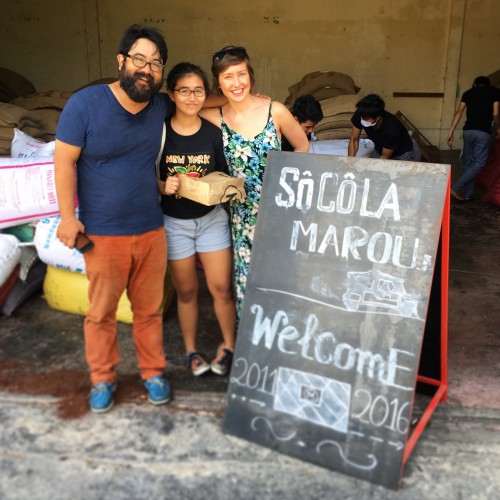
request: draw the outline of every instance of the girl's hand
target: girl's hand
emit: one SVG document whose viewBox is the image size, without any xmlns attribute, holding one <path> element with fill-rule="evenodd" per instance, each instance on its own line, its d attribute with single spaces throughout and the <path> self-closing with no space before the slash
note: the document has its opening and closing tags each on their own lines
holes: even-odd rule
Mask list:
<svg viewBox="0 0 500 500">
<path fill-rule="evenodd" d="M 177 193 L 179 186 L 179 180 L 178 176 L 168 176 L 165 185 L 165 194 L 170 195 Z"/>
</svg>

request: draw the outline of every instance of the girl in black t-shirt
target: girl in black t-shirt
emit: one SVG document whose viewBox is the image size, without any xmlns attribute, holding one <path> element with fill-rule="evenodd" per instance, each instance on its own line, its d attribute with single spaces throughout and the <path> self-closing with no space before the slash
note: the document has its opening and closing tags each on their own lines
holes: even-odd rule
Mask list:
<svg viewBox="0 0 500 500">
<path fill-rule="evenodd" d="M 200 375 L 210 370 L 219 375 L 225 375 L 228 371 L 232 360 L 236 323 L 235 305 L 232 293 L 232 253 L 228 215 L 221 205 L 206 206 L 178 195 L 179 175 L 199 177 L 216 170 L 227 171 L 223 150 L 222 135 L 220 129 L 198 115 L 209 89 L 208 79 L 201 68 L 189 63 L 179 63 L 171 70 L 167 78 L 167 91 L 176 108 L 174 115 L 166 118 L 166 139 L 160 162 L 160 188 L 168 246 L 168 264 L 177 293 L 179 323 L 185 343 L 188 365 L 194 375 Z M 204 270 L 208 288 L 214 300 L 214 309 L 221 331 L 223 340 L 213 361 L 209 363 L 204 355 L 197 350 L 198 302 L 197 253 Z"/>
</svg>

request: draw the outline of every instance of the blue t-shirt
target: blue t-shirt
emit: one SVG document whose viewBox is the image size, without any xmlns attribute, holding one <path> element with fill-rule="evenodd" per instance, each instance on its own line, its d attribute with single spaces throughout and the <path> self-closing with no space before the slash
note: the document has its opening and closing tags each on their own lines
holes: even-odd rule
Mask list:
<svg viewBox="0 0 500 500">
<path fill-rule="evenodd" d="M 163 225 L 163 215 L 156 183 L 155 162 L 161 145 L 162 127 L 166 115 L 171 114 L 173 106 L 166 94 L 158 94 L 137 114 L 130 113 L 121 106 L 108 85 L 95 85 L 84 89 L 72 96 L 65 106 L 58 123 L 56 134 L 57 140 L 83 148 L 77 163 L 77 188 L 79 207 L 79 217 L 89 234 L 106 235 L 134 235 L 157 229 Z"/>
</svg>

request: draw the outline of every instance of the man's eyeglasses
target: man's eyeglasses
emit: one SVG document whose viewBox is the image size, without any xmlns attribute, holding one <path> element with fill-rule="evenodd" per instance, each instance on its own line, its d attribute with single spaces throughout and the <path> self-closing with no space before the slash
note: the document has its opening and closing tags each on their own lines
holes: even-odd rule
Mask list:
<svg viewBox="0 0 500 500">
<path fill-rule="evenodd" d="M 148 63 L 152 71 L 157 73 L 162 72 L 165 65 L 157 61 L 148 62 L 143 56 L 137 55 L 123 54 L 125 58 L 130 57 L 134 66 L 140 68 L 144 68 Z"/>
<path fill-rule="evenodd" d="M 184 88 L 177 89 L 173 89 L 173 90 L 178 92 L 181 96 L 186 97 L 191 96 L 189 95 L 193 94 L 197 97 L 203 97 L 206 93 L 205 89 L 200 87 L 193 90 L 191 90 L 186 87 L 182 87 Z"/>
<path fill-rule="evenodd" d="M 213 60 L 215 61 L 219 61 L 226 55 L 230 55 L 244 57 L 249 58 L 247 53 L 245 47 L 229 47 L 231 48 L 223 49 L 214 53 L 213 54 Z"/>
</svg>

